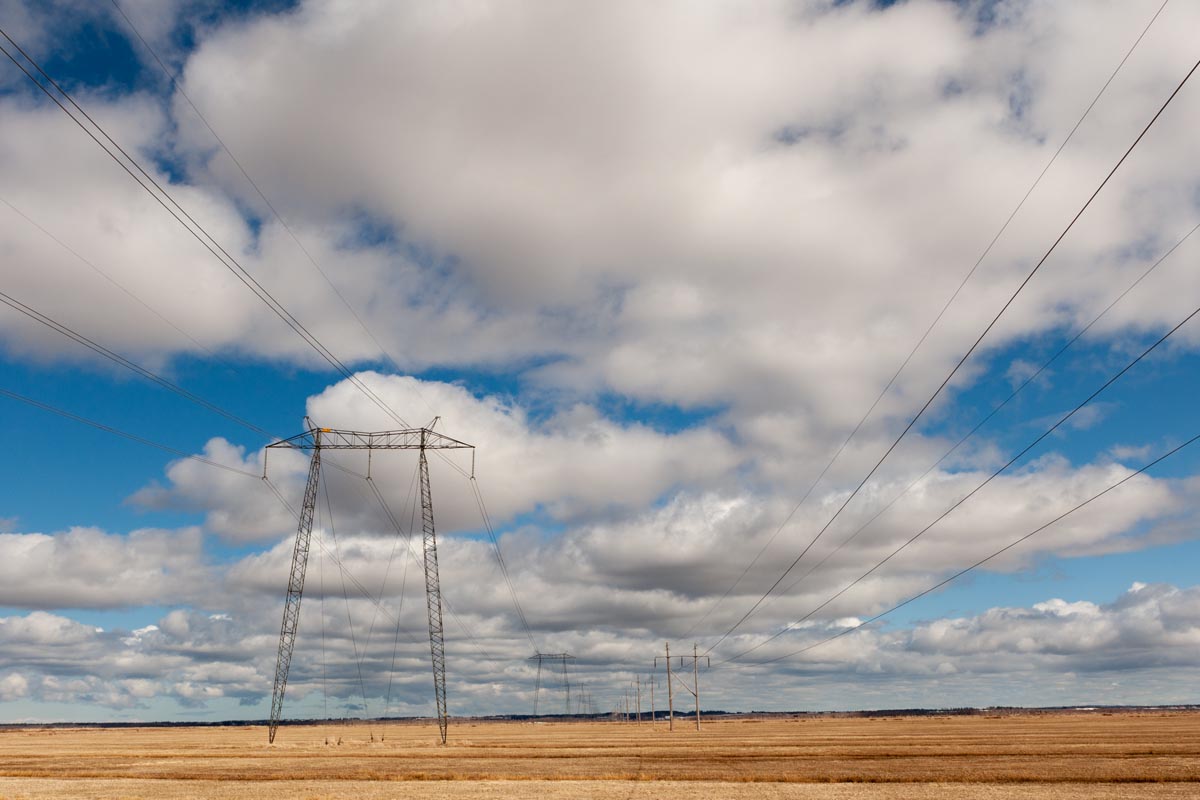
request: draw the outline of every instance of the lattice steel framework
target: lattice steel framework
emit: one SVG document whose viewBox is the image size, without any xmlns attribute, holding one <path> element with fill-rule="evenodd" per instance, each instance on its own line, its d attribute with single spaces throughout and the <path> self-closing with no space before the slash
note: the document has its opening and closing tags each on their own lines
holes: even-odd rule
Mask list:
<svg viewBox="0 0 1200 800">
<path fill-rule="evenodd" d="M 273 744 L 279 724 L 290 665 L 294 648 L 316 504 L 322 450 L 419 450 L 419 467 L 421 494 L 424 567 L 431 656 L 440 739 L 444 745 L 447 738 L 447 710 L 445 676 L 445 654 L 435 528 L 426 451 L 432 449 L 473 449 L 473 446 L 440 434 L 428 428 L 366 432 L 313 427 L 297 436 L 268 445 L 268 451 L 272 448 L 288 448 L 312 451 L 308 477 L 293 554 L 278 649 L 268 739 Z M 264 457 L 264 478 L 266 474 L 266 461 Z"/>
<path fill-rule="evenodd" d="M 447 737 L 447 712 L 445 678 L 445 657 L 442 616 L 442 604 L 436 545 L 436 540 L 425 440 L 422 435 L 419 458 L 419 467 L 422 508 L 422 522 L 424 567 L 429 634 L 435 694 L 441 741 L 444 745 Z"/>
<path fill-rule="evenodd" d="M 569 660 L 575 660 L 574 656 L 566 653 L 550 654 L 538 652 L 526 660 L 537 662 L 537 676 L 535 686 L 535 693 L 534 716 L 538 716 L 538 702 L 540 694 L 542 667 L 544 661 L 562 661 L 562 679 L 565 696 L 565 714 L 570 716 L 570 685 L 567 666 Z"/>
<path fill-rule="evenodd" d="M 314 445 L 292 558 L 281 628 L 274 681 L 269 732 L 269 742 L 273 744 L 282 710 L 282 704 L 295 642 L 316 504 L 320 464 L 320 430 L 314 433 Z"/>
</svg>

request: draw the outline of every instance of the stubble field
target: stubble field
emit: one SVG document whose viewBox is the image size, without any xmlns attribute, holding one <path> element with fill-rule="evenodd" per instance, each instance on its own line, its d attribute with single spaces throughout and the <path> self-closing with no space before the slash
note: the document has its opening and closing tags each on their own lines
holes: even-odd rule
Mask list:
<svg viewBox="0 0 1200 800">
<path fill-rule="evenodd" d="M 660 724 L 453 722 L 449 746 L 436 746 L 436 727 L 423 724 L 296 726 L 281 728 L 275 745 L 268 745 L 265 728 L 8 729 L 0 732 L 0 798 L 351 798 L 632 798 L 811 798 L 815 800 L 921 798 L 1192 798 L 1200 796 L 1200 713 L 1152 713 L 941 717 L 753 719 L 707 720 L 701 733 L 678 721 L 673 734 Z"/>
</svg>

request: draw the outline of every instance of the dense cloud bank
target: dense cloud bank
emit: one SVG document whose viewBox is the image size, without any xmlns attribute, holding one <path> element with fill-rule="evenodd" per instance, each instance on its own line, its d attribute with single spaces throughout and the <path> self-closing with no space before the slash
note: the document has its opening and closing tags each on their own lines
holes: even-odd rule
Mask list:
<svg viewBox="0 0 1200 800">
<path fill-rule="evenodd" d="M 731 709 L 815 709 L 887 707 L 887 697 L 923 706 L 1186 702 L 1190 696 L 1170 676 L 1198 674 L 1200 589 L 1137 584 L 1106 605 L 1053 599 L 1025 608 L 996 607 L 974 617 L 937 620 L 907 628 L 868 628 L 769 669 L 739 663 L 719 664 L 703 676 L 712 707 Z M 240 703 L 242 710 L 224 707 L 242 718 L 263 714 L 274 668 L 274 620 L 247 610 L 233 615 L 172 611 L 155 624 L 133 631 L 105 631 L 47 611 L 0 618 L 0 702 L 31 699 L 54 703 L 88 704 L 144 719 L 152 698 L 169 698 L 184 708 L 219 699 Z M 451 630 L 448 665 L 454 713 L 530 713 L 535 677 L 520 648 L 493 638 L 482 627 L 471 644 Z M 340 607 L 328 610 L 324 656 L 317 649 L 319 614 L 306 617 L 289 695 L 298 715 L 362 713 L 354 644 L 336 622 L 345 618 Z M 418 619 L 402 631 L 393 675 L 391 632 L 367 644 L 360 628 L 357 649 L 365 670 L 368 713 L 429 714 L 427 651 Z M 579 661 L 572 674 L 578 690 L 590 691 L 598 703 L 610 703 L 624 678 L 649 677 L 641 656 L 656 646 L 654 638 L 594 634 L 566 639 Z M 810 626 L 776 648 L 755 654 L 760 659 L 816 639 L 854 620 L 839 620 L 827 626 Z"/>
</svg>

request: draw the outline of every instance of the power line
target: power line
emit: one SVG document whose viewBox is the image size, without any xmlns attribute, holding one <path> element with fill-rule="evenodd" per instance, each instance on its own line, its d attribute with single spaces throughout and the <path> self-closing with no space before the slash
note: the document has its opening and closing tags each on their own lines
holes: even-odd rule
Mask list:
<svg viewBox="0 0 1200 800">
<path fill-rule="evenodd" d="M 393 543 L 380 585 L 380 600 L 382 600 L 386 590 L 387 581 L 402 537 L 408 543 L 412 531 L 401 533 L 398 523 L 396 530 L 397 535 Z M 412 550 L 406 548 L 404 570 L 400 595 L 400 609 L 398 609 L 397 616 L 401 613 L 409 556 Z M 382 504 L 386 514 L 390 515 L 391 511 L 382 501 L 382 497 L 369 474 L 365 479 Z M 410 486 L 404 502 L 407 506 L 410 497 L 414 494 L 418 470 L 414 468 Z M 377 614 L 373 614 L 368 631 L 366 641 L 369 646 L 377 620 Z M 413 507 L 415 512 L 415 502 Z"/>
<path fill-rule="evenodd" d="M 335 284 L 243 165 L 179 83 L 175 79 L 174 75 L 116 0 L 111 0 L 112 4 L 139 41 L 154 59 L 172 86 L 186 102 L 284 229 L 308 261 L 329 286 L 378 350 L 397 373 L 406 372 L 375 335 L 353 306 Z M 434 451 L 435 455 L 465 476 L 465 472 L 442 452 Z M 419 399 L 436 414 L 437 412 L 424 396 L 415 383 L 413 389 Z M 392 418 L 405 427 L 409 427 L 408 423 L 392 413 Z"/>
<path fill-rule="evenodd" d="M 111 361 L 176 394 L 268 439 L 279 438 L 262 428 L 230 412 L 210 401 L 173 383 L 165 378 L 111 350 L 49 316 L 35 309 L 3 292 L 0 292 L 0 302 L 16 311 L 72 340 Z"/>
<path fill-rule="evenodd" d="M 177 385 L 160 375 L 124 357 L 82 334 L 3 292 L 0 292 L 1 303 L 88 348 L 107 359 L 196 404 L 224 417 L 237 424 L 268 439 L 278 440 L 280 437 L 229 411 L 207 399 Z M 327 458 L 329 466 L 342 472 L 359 477 L 364 476 Z"/>
<path fill-rule="evenodd" d="M 293 315 L 235 258 L 201 225 L 131 156 L 26 52 L 0 27 L 0 33 L 34 68 L 56 90 L 115 148 L 116 152 L 110 149 L 5 47 L 0 43 L 0 51 L 13 63 L 83 131 L 230 272 L 328 363 L 354 385 L 378 407 L 399 424 L 409 427 L 407 422 L 373 391 L 367 386 Z M 144 181 L 135 174 L 134 169 L 144 177 Z"/>
<path fill-rule="evenodd" d="M 1148 463 L 1067 511 L 967 567 L 900 603 L 853 626 L 848 627 L 834 635 L 793 652 L 759 662 L 734 664 L 734 666 L 748 667 L 766 665 L 799 655 L 833 641 L 862 628 L 938 590 L 968 573 L 987 563 L 1098 499 L 1134 478 L 1144 473 L 1168 458 L 1200 440 L 1200 435 L 1196 435 Z M 732 658 L 717 665 L 720 666 L 731 663 Z"/>
<path fill-rule="evenodd" d="M 918 477 L 910 483 L 856 530 L 802 575 L 786 587 L 775 598 L 788 594 L 805 579 L 819 569 L 835 555 L 847 546 L 921 482 L 1026 388 L 1032 383 L 1069 348 L 1084 335 L 1185 242 L 1200 228 L 1199 224 L 1191 229 L 1156 261 L 1142 273 L 1104 309 L 1062 346 L 1034 372 L 1028 376 L 1002 401 L 996 406 Z"/>
<path fill-rule="evenodd" d="M 368 479 L 367 483 L 381 503 L 386 516 L 400 537 L 404 537 L 409 559 L 420 562 L 420 558 L 412 549 L 410 538 L 403 531 L 396 517 L 386 503 L 373 480 Z M 443 594 L 442 600 L 447 611 L 465 636 L 484 658 L 489 660 L 493 657 L 484 649 L 465 622 L 456 612 L 448 597 Z M 397 619 L 383 609 L 382 605 L 377 602 L 377 608 L 391 621 L 398 623 Z M 355 491 L 362 497 L 360 490 L 356 486 Z M 357 476 L 366 479 L 364 475 Z"/>
<path fill-rule="evenodd" d="M 787 576 L 833 523 L 925 413 L 1031 280 L 1137 146 L 1200 66 L 1200 59 L 1191 68 L 1132 143 L 1032 269 L 933 393 L 866 475 L 845 499 L 831 517 L 776 580 L 738 621 L 721 636 L 719 640 L 705 652 L 710 653 L 750 617 Z"/>
<path fill-rule="evenodd" d="M 539 650 L 511 578 L 488 512 L 475 475 L 472 473 L 469 480 L 498 564 L 504 581 L 508 589 L 520 622 L 529 641 L 536 654 Z"/>
<path fill-rule="evenodd" d="M 306 258 L 350 313 L 377 349 L 398 373 L 406 372 L 374 334 L 361 316 L 332 280 L 246 169 L 178 82 L 170 70 L 116 0 L 111 0 L 112 4 L 138 40 L 154 59 L 172 86 L 185 101 L 273 215 Z M 417 388 L 416 395 L 436 414 L 437 412 Z"/>
<path fill-rule="evenodd" d="M 144 445 L 158 449 L 184 459 L 192 460 L 213 467 L 257 479 L 260 475 L 224 464 L 159 443 L 100 422 L 81 416 L 57 407 L 11 391 L 0 387 L 0 395 L 94 428 Z"/>
<path fill-rule="evenodd" d="M 229 366 L 211 350 L 186 331 L 177 325 L 131 290 L 118 281 L 107 272 L 69 246 L 61 239 L 33 219 L 23 211 L 5 198 L 0 197 L 0 201 L 16 214 L 56 244 L 126 295 L 194 345 L 198 349 L 216 361 Z"/>
<path fill-rule="evenodd" d="M 1144 350 L 1070 411 L 1032 441 L 967 494 L 958 500 L 927 525 L 861 575 L 799 619 L 762 642 L 728 659 L 734 660 L 756 650 L 810 618 L 884 565 L 967 501 L 1049 436 L 1166 341 L 1170 337 L 1196 316 L 1200 311 L 1200 305 Z"/>
<path fill-rule="evenodd" d="M 400 626 L 399 619 L 379 603 L 372 594 L 345 565 L 339 557 L 325 546 L 322 540 L 319 536 L 317 540 L 320 549 L 333 560 L 338 569 L 342 571 L 347 579 L 354 585 L 367 601 L 375 605 L 380 613 L 390 622 Z M 299 514 L 273 482 L 268 478 L 259 475 L 255 475 L 275 496 L 280 502 L 294 517 L 299 518 Z M 406 632 L 407 637 L 410 643 L 417 646 L 422 645 Z"/>
<path fill-rule="evenodd" d="M 391 703 L 393 679 L 395 672 L 395 665 L 398 649 L 400 631 L 398 622 L 394 636 L 392 656 L 388 678 L 388 684 L 383 715 L 386 717 Z M 402 615 L 407 579 L 408 568 L 412 562 L 411 551 L 408 551 L 405 556 L 397 612 L 398 620 Z M 415 526 L 416 502 L 412 506 L 409 524 L 410 532 Z"/>
<path fill-rule="evenodd" d="M 403 536 L 408 558 L 414 561 L 420 560 L 412 549 L 411 536 L 402 532 L 398 521 L 375 484 L 373 480 L 368 480 L 368 484 L 374 493 L 384 511 L 386 516 L 395 528 L 398 536 Z M 442 601 L 447 611 L 466 637 L 485 659 L 492 658 L 482 646 L 465 622 L 456 611 L 448 598 L 443 593 Z"/>
<path fill-rule="evenodd" d="M 0 292 L 0 302 L 121 366 L 192 402 L 218 414 L 267 439 L 279 439 L 280 437 L 206 399 L 175 384 L 164 377 L 130 360 L 70 327 L 5 293 Z M 168 325 L 188 338 L 201 349 L 232 370 L 231 366 L 220 359 L 163 315 L 90 261 L 62 241 L 4 198 L 0 198 L 9 208 L 80 261 L 95 271 Z M 339 464 L 327 456 L 327 465 L 339 471 L 360 477 L 366 477 Z"/>
<path fill-rule="evenodd" d="M 876 398 L 799 500 L 750 562 L 717 601 L 682 635 L 689 636 L 707 620 L 716 609 L 725 601 L 762 557 L 770 546 L 793 518 L 867 421 L 920 349 L 1004 233 L 1111 84 L 1169 2 L 1164 0 L 1046 164 L 996 233 Z"/>
<path fill-rule="evenodd" d="M 365 656 L 366 647 L 364 642 L 362 657 L 360 659 L 350 608 L 350 604 L 345 579 L 345 571 L 341 575 L 341 581 L 349 631 L 360 688 L 363 698 L 363 706 L 364 716 L 369 716 L 367 694 L 362 669 L 362 661 Z M 335 557 L 340 560 L 340 554 L 336 528 L 333 517 L 333 508 L 329 498 L 328 480 L 323 477 L 322 481 L 326 503 L 326 510 L 329 520 L 329 526 L 333 540 Z"/>
<path fill-rule="evenodd" d="M 126 358 L 62 323 L 1 291 L 1 303 L 89 349 L 107 359 L 182 397 L 223 417 L 265 438 L 277 440 L 281 438 L 205 398 L 179 386 L 160 375 Z M 329 459 L 328 465 L 342 472 L 360 477 L 366 477 Z"/>
<path fill-rule="evenodd" d="M 14 40 L 0 27 L 0 34 L 115 148 L 116 152 L 110 149 L 86 126 L 1 43 L 0 50 L 39 89 L 57 105 L 67 116 L 227 269 L 340 374 L 385 413 L 403 427 L 411 427 L 406 420 L 368 386 L 327 348 L 259 282 L 201 225 L 127 152 Z M 436 453 L 451 467 L 465 476 L 466 472 L 442 454 Z M 388 355 L 393 367 L 401 371 L 397 363 Z M 314 260 L 314 266 L 329 280 Z M 133 168 L 144 177 L 144 181 L 135 174 Z M 428 405 L 417 388 L 416 393 Z M 280 223 L 288 227 L 280 216 Z M 296 239 L 302 250 L 304 245 Z"/>
</svg>

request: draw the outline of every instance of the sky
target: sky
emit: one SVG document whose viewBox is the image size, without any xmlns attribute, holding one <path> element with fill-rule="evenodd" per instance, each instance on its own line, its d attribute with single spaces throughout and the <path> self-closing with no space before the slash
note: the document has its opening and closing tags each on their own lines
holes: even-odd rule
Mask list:
<svg viewBox="0 0 1200 800">
<path fill-rule="evenodd" d="M 426 426 L 475 446 L 429 460 L 446 624 L 448 698 L 451 714 L 531 713 L 538 680 L 533 653 L 572 653 L 571 686 L 602 713 L 619 706 L 631 681 L 663 681 L 662 651 L 704 653 L 704 708 L 770 710 L 1193 703 L 1200 671 L 1199 450 L 1194 400 L 1200 387 L 1200 234 L 1200 78 L 1191 78 L 1200 8 L 1178 1 L 1063 3 L 1046 0 L 498 3 L 0 0 L 0 209 L 0 422 L 9 448 L 0 483 L 0 722 L 264 719 L 268 715 L 285 590 L 308 454 L 274 448 L 264 470 L 265 446 L 314 425 L 364 431 Z M 414 490 L 415 453 L 326 453 L 285 716 L 430 716 L 434 709 Z M 558 680 L 543 676 L 539 709 L 564 707 Z"/>
</svg>

